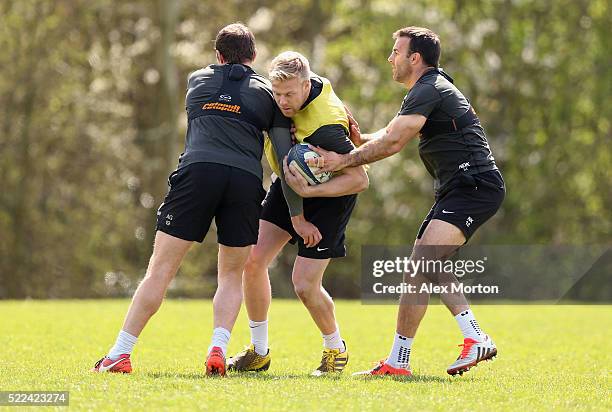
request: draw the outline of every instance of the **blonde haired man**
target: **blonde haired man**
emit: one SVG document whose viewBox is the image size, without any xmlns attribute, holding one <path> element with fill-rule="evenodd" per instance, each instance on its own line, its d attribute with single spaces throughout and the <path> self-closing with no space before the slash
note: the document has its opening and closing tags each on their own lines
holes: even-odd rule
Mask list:
<svg viewBox="0 0 612 412">
<path fill-rule="evenodd" d="M 303 198 L 303 214 L 292 216 L 283 197 L 280 178 L 273 183 L 264 201 L 259 230 L 258 242 L 249 255 L 243 278 L 245 303 L 249 315 L 251 332 L 251 346 L 229 361 L 228 368 L 240 371 L 256 371 L 267 370 L 270 364 L 267 328 L 267 314 L 271 299 L 271 291 L 268 273 L 268 266 L 288 242 L 298 243 L 298 254 L 294 264 L 292 278 L 295 292 L 306 307 L 323 336 L 324 348 L 320 366 L 312 374 L 316 376 L 342 371 L 348 361 L 348 353 L 336 322 L 333 301 L 322 285 L 322 278 L 331 258 L 345 257 L 345 230 L 356 202 L 356 193 L 365 190 L 369 183 L 364 167 L 348 168 L 325 183 L 310 187 L 301 176 L 288 168 L 285 160 L 283 168 L 269 142 L 264 149 L 274 173 L 285 178 L 287 183 Z M 354 148 L 348 136 L 349 125 L 347 115 L 343 104 L 333 91 L 329 81 L 311 72 L 308 60 L 297 52 L 289 51 L 280 54 L 272 61 L 269 73 L 275 100 L 284 116 L 292 118 L 296 128 L 295 136 L 297 140 L 347 154 Z M 317 230 L 312 237 L 299 238 L 294 228 L 305 221 L 315 226 Z"/>
</svg>

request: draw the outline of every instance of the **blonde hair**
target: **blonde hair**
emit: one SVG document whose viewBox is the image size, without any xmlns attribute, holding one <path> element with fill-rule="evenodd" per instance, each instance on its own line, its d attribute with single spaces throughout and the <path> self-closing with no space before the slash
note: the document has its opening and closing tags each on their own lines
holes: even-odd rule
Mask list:
<svg viewBox="0 0 612 412">
<path fill-rule="evenodd" d="M 285 51 L 274 58 L 270 64 L 269 73 L 269 77 L 271 81 L 278 80 L 283 81 L 298 77 L 302 80 L 308 80 L 310 77 L 310 68 L 309 63 L 306 57 L 299 53 L 294 51 Z"/>
</svg>

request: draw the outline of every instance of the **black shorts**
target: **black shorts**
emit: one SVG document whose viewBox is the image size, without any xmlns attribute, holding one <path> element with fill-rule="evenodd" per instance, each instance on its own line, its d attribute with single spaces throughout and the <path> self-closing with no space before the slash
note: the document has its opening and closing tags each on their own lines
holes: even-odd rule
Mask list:
<svg viewBox="0 0 612 412">
<path fill-rule="evenodd" d="M 202 242 L 208 231 L 213 218 L 216 222 L 218 243 L 232 247 L 241 247 L 257 243 L 259 218 L 262 200 L 265 195 L 261 180 L 254 175 L 241 169 L 216 163 L 193 163 L 175 171 L 167 178 L 170 188 L 157 213 L 157 230 L 184 240 Z"/>
<path fill-rule="evenodd" d="M 316 259 L 338 258 L 346 256 L 345 239 L 345 231 L 356 202 L 357 195 L 349 195 L 340 197 L 318 198 L 307 198 L 303 200 L 304 218 L 317 227 L 322 236 L 320 243 L 310 248 L 306 247 L 302 238 L 297 234 L 293 228 L 287 204 L 283 194 L 280 180 L 278 177 L 271 186 L 264 200 L 261 219 L 274 224 L 292 235 L 291 244 L 298 243 L 298 256 Z"/>
<path fill-rule="evenodd" d="M 417 240 L 421 238 L 427 226 L 432 219 L 438 219 L 452 224 L 460 229 L 466 237 L 466 243 L 479 227 L 497 212 L 505 196 L 505 185 L 501 174 L 497 169 L 472 176 L 474 184 L 470 185 L 461 184 L 450 190 L 437 199 L 422 224 L 417 235 Z"/>
</svg>

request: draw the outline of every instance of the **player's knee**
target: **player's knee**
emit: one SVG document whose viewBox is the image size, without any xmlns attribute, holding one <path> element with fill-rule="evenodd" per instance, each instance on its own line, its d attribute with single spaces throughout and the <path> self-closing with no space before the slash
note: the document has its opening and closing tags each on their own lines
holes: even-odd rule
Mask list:
<svg viewBox="0 0 612 412">
<path fill-rule="evenodd" d="M 255 278 L 260 276 L 265 275 L 268 265 L 266 261 L 263 256 L 256 253 L 251 253 L 245 265 L 244 272 L 245 278 Z"/>
<path fill-rule="evenodd" d="M 307 286 L 299 284 L 294 284 L 294 290 L 299 299 L 304 302 L 308 301 L 308 299 L 310 295 L 310 290 Z"/>
<path fill-rule="evenodd" d="M 175 275 L 178 269 L 176 265 L 172 263 L 153 258 L 149 265 L 146 273 L 145 278 L 154 283 L 167 286 L 171 282 Z"/>
<path fill-rule="evenodd" d="M 294 277 L 293 282 L 294 290 L 297 296 L 304 302 L 308 301 L 311 296 L 319 290 L 318 284 L 301 279 L 295 279 Z"/>
<path fill-rule="evenodd" d="M 231 262 L 233 263 L 228 265 L 226 261 L 223 265 L 218 265 L 218 282 L 234 282 L 241 281 L 242 277 L 245 267 L 245 261 L 241 262 Z"/>
</svg>

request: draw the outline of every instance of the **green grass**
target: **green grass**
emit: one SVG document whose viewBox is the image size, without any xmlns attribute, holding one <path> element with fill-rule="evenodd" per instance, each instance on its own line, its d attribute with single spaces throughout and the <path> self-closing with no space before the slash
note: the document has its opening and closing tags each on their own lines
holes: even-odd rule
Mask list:
<svg viewBox="0 0 612 412">
<path fill-rule="evenodd" d="M 404 380 L 352 378 L 349 373 L 371 367 L 372 362 L 387 355 L 394 331 L 396 306 L 365 306 L 358 302 L 336 301 L 338 319 L 351 356 L 346 372 L 342 377 L 312 378 L 308 375 L 319 363 L 322 338 L 305 310 L 298 301 L 274 301 L 270 317 L 272 365 L 268 372 L 211 379 L 203 377 L 203 366 L 211 332 L 212 314 L 211 301 L 167 300 L 142 334 L 133 356 L 133 375 L 93 374 L 87 371 L 113 343 L 129 302 L 125 300 L 97 301 L 0 301 L 0 390 L 70 390 L 70 409 L 107 409 L 160 410 L 165 409 L 268 410 L 487 410 L 612 409 L 609 371 L 612 365 L 610 352 L 612 311 L 610 306 L 476 306 L 474 310 L 481 325 L 496 340 L 500 355 L 495 361 L 482 364 L 461 377 L 451 378 L 444 371 L 459 353 L 460 334 L 454 320 L 443 306 L 430 306 L 413 347 L 412 366 L 416 377 Z M 244 308 L 232 336 L 229 353 L 236 353 L 249 339 Z"/>
</svg>

